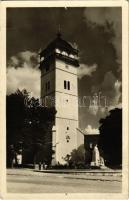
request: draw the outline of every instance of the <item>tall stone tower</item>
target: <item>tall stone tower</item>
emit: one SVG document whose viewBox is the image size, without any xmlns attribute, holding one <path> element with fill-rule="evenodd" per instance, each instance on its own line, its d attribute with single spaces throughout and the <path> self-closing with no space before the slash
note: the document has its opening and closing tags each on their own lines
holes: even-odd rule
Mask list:
<svg viewBox="0 0 129 200">
<path fill-rule="evenodd" d="M 78 66 L 79 68 L 78 55 L 78 50 L 72 47 L 67 41 L 63 40 L 61 35 L 62 34 L 58 33 L 56 39 L 51 42 L 40 54 L 40 58 L 41 80 L 41 97 L 43 104 L 50 107 L 55 106 L 57 112 L 55 118 L 55 126 L 53 127 L 52 138 L 52 147 L 55 152 L 54 157 L 52 161 L 52 165 L 59 164 L 65 164 L 65 157 L 70 154 L 73 149 L 77 148 L 77 137 L 78 117 L 78 91 L 77 70 Z"/>
</svg>

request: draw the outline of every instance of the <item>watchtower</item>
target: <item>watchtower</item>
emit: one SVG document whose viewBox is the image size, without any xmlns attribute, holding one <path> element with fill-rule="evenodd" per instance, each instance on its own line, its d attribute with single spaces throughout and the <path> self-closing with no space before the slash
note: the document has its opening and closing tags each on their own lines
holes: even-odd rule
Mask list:
<svg viewBox="0 0 129 200">
<path fill-rule="evenodd" d="M 78 89 L 77 68 L 79 67 L 78 56 L 78 50 L 66 41 L 62 39 L 61 33 L 58 33 L 56 38 L 51 42 L 48 45 L 40 54 L 40 58 L 41 80 L 41 97 L 42 101 L 45 105 L 50 107 L 55 106 L 57 112 L 55 118 L 55 125 L 53 130 L 52 139 L 52 145 L 55 152 L 54 158 L 52 162 L 53 165 L 60 163 L 60 164 L 64 164 L 65 162 L 64 158 L 71 153 L 73 149 L 77 148 L 77 137 L 78 117 Z"/>
</svg>

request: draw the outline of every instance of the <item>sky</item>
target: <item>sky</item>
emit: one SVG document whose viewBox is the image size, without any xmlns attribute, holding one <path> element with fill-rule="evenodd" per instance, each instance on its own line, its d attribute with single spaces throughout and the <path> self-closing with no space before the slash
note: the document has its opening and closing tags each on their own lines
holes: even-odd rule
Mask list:
<svg viewBox="0 0 129 200">
<path fill-rule="evenodd" d="M 79 103 L 79 127 L 84 130 L 92 133 L 94 132 L 98 133 L 99 120 L 107 115 L 108 111 L 117 107 L 121 107 L 121 88 L 122 82 L 121 78 L 122 70 L 122 55 L 121 40 L 122 36 L 121 13 L 121 8 L 105 7 L 97 8 L 83 7 L 81 8 L 8 8 L 7 11 L 7 94 L 10 94 L 14 92 L 19 88 L 21 90 L 25 88 L 29 91 L 32 96 L 39 97 L 40 95 L 40 74 L 38 53 L 45 48 L 48 43 L 55 39 L 59 25 L 61 26 L 62 38 L 78 48 L 79 52 L 79 61 L 80 65 L 78 69 L 78 81 Z"/>
</svg>

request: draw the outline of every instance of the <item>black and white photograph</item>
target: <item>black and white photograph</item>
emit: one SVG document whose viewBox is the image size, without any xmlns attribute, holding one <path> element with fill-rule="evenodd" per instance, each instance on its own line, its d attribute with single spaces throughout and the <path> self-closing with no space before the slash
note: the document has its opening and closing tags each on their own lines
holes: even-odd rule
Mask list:
<svg viewBox="0 0 129 200">
<path fill-rule="evenodd" d="M 123 66 L 123 56 L 122 41 L 123 37 L 122 26 L 122 6 L 85 6 L 76 6 L 51 6 L 35 7 L 23 6 L 6 7 L 6 145 L 5 149 L 6 155 L 6 192 L 12 194 L 54 194 L 58 193 L 67 195 L 71 193 L 74 194 L 122 194 L 123 166 L 123 110 L 123 67 L 127 68 L 127 66 Z"/>
</svg>

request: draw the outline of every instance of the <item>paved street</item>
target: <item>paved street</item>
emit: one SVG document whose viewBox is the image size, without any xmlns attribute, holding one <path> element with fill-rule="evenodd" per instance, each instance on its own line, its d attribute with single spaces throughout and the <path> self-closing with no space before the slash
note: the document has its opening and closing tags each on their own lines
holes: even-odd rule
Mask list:
<svg viewBox="0 0 129 200">
<path fill-rule="evenodd" d="M 96 176 L 96 180 L 93 175 L 91 176 L 85 175 L 81 176 L 79 175 L 61 174 L 52 174 L 39 172 L 35 172 L 32 170 L 15 169 L 11 170 L 7 170 L 7 192 L 22 193 L 91 193 L 95 192 L 100 193 L 122 192 L 121 191 L 121 177 L 103 177 L 99 176 L 99 180 Z"/>
</svg>

